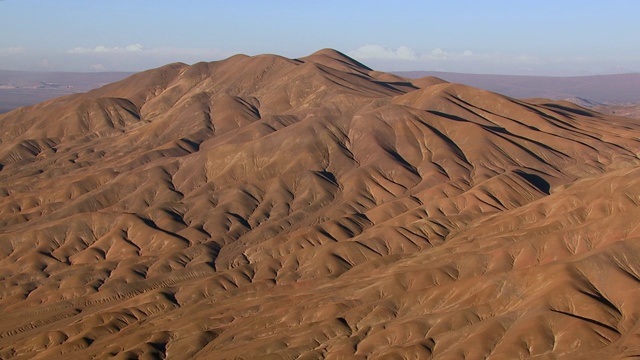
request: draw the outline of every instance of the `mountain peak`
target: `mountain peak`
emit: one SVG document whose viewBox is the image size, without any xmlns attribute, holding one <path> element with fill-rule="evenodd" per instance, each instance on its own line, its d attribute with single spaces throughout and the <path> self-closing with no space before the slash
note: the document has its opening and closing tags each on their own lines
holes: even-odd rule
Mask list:
<svg viewBox="0 0 640 360">
<path fill-rule="evenodd" d="M 347 65 L 352 68 L 367 72 L 372 71 L 372 69 L 352 58 L 337 50 L 329 48 L 325 48 L 317 51 L 306 57 L 300 58 L 300 60 L 317 62 L 326 63 L 328 59 L 334 60 L 342 63 Z"/>
<path fill-rule="evenodd" d="M 309 55 L 310 56 L 327 56 L 335 58 L 343 57 L 341 58 L 348 58 L 348 56 L 341 52 L 335 49 L 329 48 L 325 48 L 317 51 Z"/>
</svg>

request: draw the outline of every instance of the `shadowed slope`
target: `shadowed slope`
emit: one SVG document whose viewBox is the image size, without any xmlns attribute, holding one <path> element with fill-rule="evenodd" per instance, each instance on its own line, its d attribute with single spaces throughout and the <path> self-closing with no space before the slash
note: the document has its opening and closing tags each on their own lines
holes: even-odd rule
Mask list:
<svg viewBox="0 0 640 360">
<path fill-rule="evenodd" d="M 372 70 L 338 52 L 325 49 L 294 61 L 274 55 L 245 56 L 209 63 L 166 65 L 84 94 L 70 96 L 0 115 L 3 136 L 0 146 L 0 302 L 0 358 L 120 357 L 237 358 L 407 357 L 458 358 L 580 357 L 630 355 L 640 346 L 636 338 L 637 305 L 638 260 L 633 256 L 638 238 L 640 125 L 632 120 L 606 116 L 563 102 L 529 103 L 433 78 L 412 81 Z"/>
</svg>

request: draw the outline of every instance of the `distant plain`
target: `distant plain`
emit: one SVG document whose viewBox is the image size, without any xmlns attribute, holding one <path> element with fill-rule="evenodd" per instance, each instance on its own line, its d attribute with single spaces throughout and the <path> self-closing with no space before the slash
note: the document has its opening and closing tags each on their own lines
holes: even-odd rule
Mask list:
<svg viewBox="0 0 640 360">
<path fill-rule="evenodd" d="M 0 113 L 4 113 L 19 107 L 31 105 L 54 98 L 75 93 L 83 93 L 95 88 L 123 79 L 133 74 L 129 72 L 101 72 L 97 73 L 49 72 L 33 72 L 0 70 Z"/>
</svg>

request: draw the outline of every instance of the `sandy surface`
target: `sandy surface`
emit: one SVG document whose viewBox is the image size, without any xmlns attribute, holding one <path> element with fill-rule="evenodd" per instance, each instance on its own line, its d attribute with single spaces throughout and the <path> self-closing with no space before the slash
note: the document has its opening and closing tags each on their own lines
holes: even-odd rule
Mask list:
<svg viewBox="0 0 640 360">
<path fill-rule="evenodd" d="M 332 50 L 323 50 L 299 60 L 270 55 L 238 56 L 212 63 L 166 65 L 84 94 L 71 95 L 0 115 L 0 358 L 27 359 L 108 358 L 235 359 L 412 359 L 625 358 L 640 354 L 640 124 L 635 120 L 597 113 L 570 103 L 545 100 L 523 101 L 430 77 L 414 80 L 372 70 Z"/>
</svg>

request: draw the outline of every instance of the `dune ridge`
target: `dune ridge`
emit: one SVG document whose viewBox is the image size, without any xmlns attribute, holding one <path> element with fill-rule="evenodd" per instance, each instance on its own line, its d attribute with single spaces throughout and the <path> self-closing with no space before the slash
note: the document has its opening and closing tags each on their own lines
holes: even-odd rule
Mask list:
<svg viewBox="0 0 640 360">
<path fill-rule="evenodd" d="M 225 60 L 191 65 L 177 63 L 140 73 L 87 93 L 70 95 L 0 115 L 0 357 L 16 359 L 94 358 L 299 358 L 303 359 L 334 358 L 625 358 L 640 353 L 637 334 L 640 228 L 640 123 L 636 120 L 601 114 L 571 103 L 540 99 L 527 102 L 435 78 L 410 79 L 373 70 L 335 50 L 325 49 L 296 60 L 275 55 L 235 56 Z"/>
</svg>

